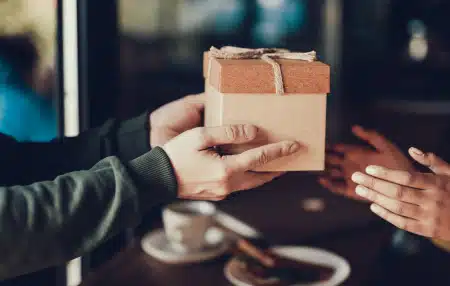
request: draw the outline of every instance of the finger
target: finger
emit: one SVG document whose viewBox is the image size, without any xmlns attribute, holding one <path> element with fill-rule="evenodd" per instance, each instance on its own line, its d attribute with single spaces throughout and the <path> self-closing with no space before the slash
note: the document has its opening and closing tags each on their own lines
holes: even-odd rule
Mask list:
<svg viewBox="0 0 450 286">
<path fill-rule="evenodd" d="M 325 159 L 327 164 L 332 165 L 336 165 L 340 166 L 344 165 L 345 161 L 346 160 L 342 157 L 337 155 L 332 155 L 330 154 L 325 157 Z"/>
<path fill-rule="evenodd" d="M 301 149 L 301 145 L 297 142 L 293 141 L 282 141 L 284 142 L 275 143 L 266 145 L 256 148 L 248 150 L 240 154 L 236 155 L 232 155 L 225 157 L 225 159 L 227 166 L 231 170 L 235 172 L 250 171 L 255 169 L 273 161 L 281 158 L 289 156 L 297 152 Z"/>
<path fill-rule="evenodd" d="M 355 172 L 352 176 L 351 180 L 357 184 L 362 185 L 379 193 L 399 201 L 420 205 L 425 195 L 423 190 L 419 190 L 404 186 L 396 183 L 390 182 L 380 179 L 359 172 Z"/>
<path fill-rule="evenodd" d="M 393 213 L 386 209 L 376 204 L 372 204 L 370 208 L 372 212 L 384 219 L 398 228 L 420 235 L 430 237 L 432 236 L 426 229 L 419 221 L 408 218 L 403 217 Z"/>
<path fill-rule="evenodd" d="M 239 191 L 252 189 L 268 183 L 282 175 L 286 173 L 284 172 L 263 172 L 259 173 L 255 172 L 246 172 L 242 180 L 242 182 L 235 191 Z"/>
<path fill-rule="evenodd" d="M 410 155 L 415 161 L 427 167 L 436 174 L 445 175 L 450 175 L 450 164 L 449 164 L 433 153 L 425 153 L 418 149 L 413 147 L 412 147 L 408 150 Z"/>
<path fill-rule="evenodd" d="M 347 158 L 343 158 L 339 156 L 332 155 L 328 155 L 327 157 L 326 155 L 326 168 L 327 168 L 330 175 L 338 177 L 347 177 L 349 178 L 354 171 L 359 170 L 362 168 L 353 161 L 351 160 L 347 160 Z"/>
<path fill-rule="evenodd" d="M 204 109 L 204 107 L 206 100 L 206 96 L 204 93 L 201 93 L 197 94 L 193 94 L 185 96 L 183 99 L 184 100 L 197 109 L 200 110 Z"/>
<path fill-rule="evenodd" d="M 331 178 L 321 177 L 323 178 L 319 178 L 319 183 L 321 186 L 338 195 L 345 196 L 345 197 L 359 201 L 367 202 L 367 200 L 358 195 L 354 192 L 354 188 L 352 188 L 346 183 L 342 181 L 335 180 L 329 179 Z"/>
<path fill-rule="evenodd" d="M 397 184 L 414 188 L 423 189 L 432 188 L 436 187 L 439 182 L 437 176 L 433 174 L 428 174 L 417 172 L 411 172 L 399 170 L 393 170 L 379 166 L 375 166 L 371 165 L 366 168 L 366 173 L 380 179 L 391 182 Z"/>
<path fill-rule="evenodd" d="M 425 219 L 425 215 L 423 211 L 419 205 L 407 203 L 395 200 L 382 194 L 360 185 L 356 187 L 356 194 L 386 209 L 395 214 L 405 217 L 416 219 L 416 220 Z"/>
<path fill-rule="evenodd" d="M 329 176 L 334 179 L 343 179 L 345 178 L 345 174 L 341 169 L 335 168 L 331 168 L 333 169 L 329 169 L 328 172 Z"/>
<path fill-rule="evenodd" d="M 344 153 L 353 152 L 361 148 L 361 146 L 345 144 L 338 144 L 334 146 L 333 145 L 333 150 L 340 153 Z"/>
<path fill-rule="evenodd" d="M 393 145 L 392 143 L 383 136 L 377 132 L 375 131 L 371 131 L 367 130 L 360 126 L 355 125 L 352 129 L 352 133 L 353 131 L 354 135 L 366 142 L 373 147 L 379 151 L 388 151 L 392 149 Z"/>
<path fill-rule="evenodd" d="M 320 177 L 322 178 L 319 178 L 319 184 L 323 187 L 329 190 L 334 193 L 342 194 L 346 193 L 346 189 L 347 187 L 345 183 L 343 182 L 337 182 L 329 178 L 324 177 Z"/>
<path fill-rule="evenodd" d="M 202 127 L 193 129 L 192 132 L 194 132 L 196 141 L 195 146 L 199 150 L 203 150 L 212 147 L 220 145 L 233 144 L 240 144 L 247 143 L 255 139 L 256 135 L 258 131 L 256 127 L 252 125 L 233 125 L 214 127 Z"/>
</svg>

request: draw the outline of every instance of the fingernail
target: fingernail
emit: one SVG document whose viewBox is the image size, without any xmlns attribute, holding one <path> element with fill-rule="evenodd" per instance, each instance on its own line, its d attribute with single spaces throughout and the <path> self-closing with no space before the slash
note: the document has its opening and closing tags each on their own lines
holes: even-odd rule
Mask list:
<svg viewBox="0 0 450 286">
<path fill-rule="evenodd" d="M 372 175 L 376 175 L 380 173 L 382 169 L 381 167 L 377 166 L 368 166 L 365 171 L 366 171 L 367 174 Z"/>
<path fill-rule="evenodd" d="M 291 154 L 296 152 L 299 151 L 301 146 L 300 145 L 298 142 L 293 142 L 289 148 L 289 153 Z"/>
<path fill-rule="evenodd" d="M 358 184 L 362 184 L 364 182 L 364 178 L 365 178 L 363 174 L 359 172 L 357 172 L 352 175 L 352 181 Z"/>
<path fill-rule="evenodd" d="M 365 187 L 361 186 L 357 186 L 355 191 L 356 191 L 357 194 L 363 197 L 367 196 L 368 191 Z"/>
<path fill-rule="evenodd" d="M 374 213 L 378 213 L 377 214 L 381 212 L 381 208 L 377 205 L 375 204 L 371 204 L 370 208 L 372 212 L 373 211 Z"/>
<path fill-rule="evenodd" d="M 415 154 L 415 155 L 422 156 L 425 154 L 420 150 L 414 147 L 412 147 L 408 150 L 411 150 L 409 151 Z"/>
</svg>

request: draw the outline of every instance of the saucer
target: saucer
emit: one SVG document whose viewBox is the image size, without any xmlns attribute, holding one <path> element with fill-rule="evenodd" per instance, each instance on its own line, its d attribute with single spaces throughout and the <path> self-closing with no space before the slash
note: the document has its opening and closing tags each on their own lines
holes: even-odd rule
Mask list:
<svg viewBox="0 0 450 286">
<path fill-rule="evenodd" d="M 277 246 L 270 249 L 275 253 L 281 256 L 300 261 L 312 263 L 333 268 L 335 271 L 331 278 L 325 281 L 303 284 L 296 284 L 290 286 L 336 286 L 342 284 L 348 277 L 350 273 L 350 264 L 342 257 L 322 249 L 308 247 L 292 246 Z M 240 263 L 236 258 L 232 258 L 226 265 L 224 270 L 226 278 L 235 286 L 252 286 L 256 282 L 251 280 L 247 272 L 243 268 L 239 267 Z M 258 282 L 258 285 L 277 285 L 278 279 L 274 278 L 265 279 Z"/>
<path fill-rule="evenodd" d="M 209 245 L 198 251 L 193 251 L 181 252 L 174 249 L 168 240 L 163 229 L 159 229 L 151 232 L 142 238 L 141 245 L 144 252 L 153 257 L 161 261 L 168 263 L 177 264 L 201 262 L 218 257 L 225 253 L 228 249 L 228 245 L 224 233 L 217 228 L 212 228 L 207 238 Z"/>
</svg>

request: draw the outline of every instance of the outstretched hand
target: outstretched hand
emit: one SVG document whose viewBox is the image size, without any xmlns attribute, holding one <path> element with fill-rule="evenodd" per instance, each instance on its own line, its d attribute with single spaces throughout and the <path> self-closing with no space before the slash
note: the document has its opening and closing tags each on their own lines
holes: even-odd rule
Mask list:
<svg viewBox="0 0 450 286">
<path fill-rule="evenodd" d="M 378 166 L 370 166 L 366 168 L 366 174 L 358 172 L 352 176 L 353 181 L 358 185 L 356 189 L 357 194 L 372 202 L 371 209 L 374 213 L 401 229 L 424 236 L 450 241 L 450 165 L 432 153 L 425 153 L 415 148 L 409 148 L 409 154 L 414 160 L 431 169 L 433 173 L 410 172 Z"/>
<path fill-rule="evenodd" d="M 380 165 L 392 168 L 404 170 L 408 171 L 413 170 L 413 166 L 411 162 L 401 151 L 396 145 L 377 132 L 372 130 L 367 130 L 359 126 L 355 126 L 351 129 L 354 135 L 367 143 L 368 147 L 356 145 L 342 144 L 338 144 L 332 147 L 326 158 L 328 174 L 320 178 L 319 181 L 322 186 L 337 194 L 343 195 L 350 198 L 367 201 L 354 193 L 356 185 L 351 179 L 352 174 L 358 171 L 363 171 L 368 165 Z"/>
</svg>

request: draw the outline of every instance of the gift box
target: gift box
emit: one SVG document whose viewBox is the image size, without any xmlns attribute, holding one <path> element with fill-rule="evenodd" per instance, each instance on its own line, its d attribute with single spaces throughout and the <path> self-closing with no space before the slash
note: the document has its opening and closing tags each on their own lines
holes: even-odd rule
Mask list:
<svg viewBox="0 0 450 286">
<path fill-rule="evenodd" d="M 207 96 L 205 111 L 205 126 L 220 126 L 234 124 L 255 124 L 260 131 L 256 140 L 249 144 L 225 146 L 221 147 L 223 152 L 229 154 L 236 154 L 255 147 L 284 140 L 295 140 L 301 143 L 304 147 L 300 152 L 289 157 L 274 161 L 254 171 L 316 171 L 323 170 L 325 162 L 326 97 L 330 89 L 330 70 L 329 66 L 316 60 L 315 52 L 305 53 L 294 53 L 286 50 L 274 49 L 246 49 L 231 47 L 226 47 L 219 49 L 212 47 L 210 51 L 204 53 L 204 61 L 205 92 Z"/>
</svg>

